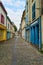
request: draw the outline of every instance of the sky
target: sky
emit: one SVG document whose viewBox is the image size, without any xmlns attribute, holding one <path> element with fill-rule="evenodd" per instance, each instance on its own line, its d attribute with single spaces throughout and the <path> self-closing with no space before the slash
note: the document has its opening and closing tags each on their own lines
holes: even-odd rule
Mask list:
<svg viewBox="0 0 43 65">
<path fill-rule="evenodd" d="M 21 21 L 22 14 L 25 8 L 25 6 L 26 0 L 1 0 L 7 12 L 9 17 L 10 17 L 11 21 L 14 22 L 14 23 L 17 27 L 19 31 L 19 29 Z"/>
</svg>

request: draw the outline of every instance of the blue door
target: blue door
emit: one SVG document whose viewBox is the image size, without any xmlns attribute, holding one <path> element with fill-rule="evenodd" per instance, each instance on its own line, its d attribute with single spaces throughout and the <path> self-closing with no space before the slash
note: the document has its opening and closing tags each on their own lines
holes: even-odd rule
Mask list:
<svg viewBox="0 0 43 65">
<path fill-rule="evenodd" d="M 35 26 L 33 26 L 33 44 L 35 44 Z"/>
<path fill-rule="evenodd" d="M 39 46 L 39 25 L 37 25 L 37 43 Z"/>
<path fill-rule="evenodd" d="M 10 39 L 10 32 L 7 32 L 7 39 Z"/>
<path fill-rule="evenodd" d="M 32 42 L 32 26 L 30 29 L 30 42 Z"/>
<path fill-rule="evenodd" d="M 39 45 L 39 25 L 36 25 L 35 30 L 35 44 Z"/>
</svg>

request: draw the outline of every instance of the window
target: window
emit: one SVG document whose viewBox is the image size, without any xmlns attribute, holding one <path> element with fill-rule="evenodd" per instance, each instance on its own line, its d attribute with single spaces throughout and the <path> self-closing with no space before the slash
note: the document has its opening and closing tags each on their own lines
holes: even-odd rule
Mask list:
<svg viewBox="0 0 43 65">
<path fill-rule="evenodd" d="M 29 18 L 28 20 L 28 15 L 26 15 L 26 23 L 28 26 Z"/>
<path fill-rule="evenodd" d="M 43 14 L 43 7 L 41 10 L 41 14 Z"/>
<path fill-rule="evenodd" d="M 34 0 L 31 1 L 33 2 Z"/>
<path fill-rule="evenodd" d="M 26 15 L 26 22 L 28 22 L 28 15 Z"/>
<path fill-rule="evenodd" d="M 35 2 L 32 7 L 32 19 L 35 19 Z"/>
<path fill-rule="evenodd" d="M 41 0 L 41 14 L 43 14 L 43 0 Z"/>
<path fill-rule="evenodd" d="M 1 23 L 5 24 L 4 23 L 4 17 L 1 13 Z"/>
<path fill-rule="evenodd" d="M 26 4 L 26 10 L 28 13 L 28 1 Z"/>
<path fill-rule="evenodd" d="M 10 27 L 11 31 L 12 29 L 12 24 Z"/>
<path fill-rule="evenodd" d="M 8 25 L 8 30 L 9 28 L 9 23 Z"/>
</svg>

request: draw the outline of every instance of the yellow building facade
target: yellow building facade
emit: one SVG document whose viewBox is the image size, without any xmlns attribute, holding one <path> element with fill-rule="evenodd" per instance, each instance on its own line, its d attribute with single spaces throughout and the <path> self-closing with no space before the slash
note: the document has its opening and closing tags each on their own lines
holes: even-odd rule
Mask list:
<svg viewBox="0 0 43 65">
<path fill-rule="evenodd" d="M 0 41 L 2 41 L 6 40 L 6 25 L 7 17 L 7 13 L 1 1 L 0 4 Z"/>
<path fill-rule="evenodd" d="M 0 41 L 2 41 L 6 40 L 6 27 L 4 27 L 4 26 L 0 24 Z"/>
<path fill-rule="evenodd" d="M 15 34 L 14 25 L 15 24 L 11 22 L 10 25 L 10 30 L 11 36 L 9 37 L 13 38 Z"/>
<path fill-rule="evenodd" d="M 25 39 L 25 26 L 26 24 L 25 19 L 26 11 L 24 9 L 21 21 L 21 26 L 22 34 L 22 38 Z"/>
<path fill-rule="evenodd" d="M 26 14 L 26 35 L 25 33 L 26 37 L 26 39 L 29 43 L 30 39 L 30 29 L 29 29 L 32 19 L 32 7 L 31 3 L 32 5 L 32 0 L 26 0 L 26 8 L 25 6 Z"/>
</svg>

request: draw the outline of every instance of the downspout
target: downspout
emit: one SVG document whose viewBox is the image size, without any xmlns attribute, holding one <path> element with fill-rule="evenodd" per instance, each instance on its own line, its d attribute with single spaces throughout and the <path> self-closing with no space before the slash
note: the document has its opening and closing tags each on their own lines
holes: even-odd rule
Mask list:
<svg viewBox="0 0 43 65">
<path fill-rule="evenodd" d="M 41 16 L 39 18 L 39 30 L 40 28 L 39 37 L 39 50 L 41 50 L 42 46 L 42 32 L 41 21 Z M 41 14 L 41 10 L 40 12 L 41 8 L 39 7 L 40 8 L 39 11 L 40 16 Z M 40 0 L 39 1 L 39 5 L 40 7 Z"/>
</svg>

